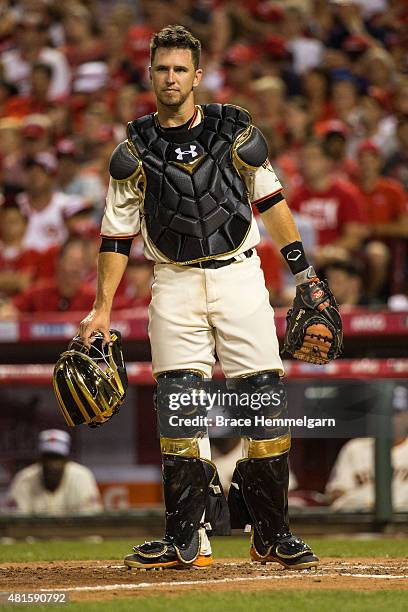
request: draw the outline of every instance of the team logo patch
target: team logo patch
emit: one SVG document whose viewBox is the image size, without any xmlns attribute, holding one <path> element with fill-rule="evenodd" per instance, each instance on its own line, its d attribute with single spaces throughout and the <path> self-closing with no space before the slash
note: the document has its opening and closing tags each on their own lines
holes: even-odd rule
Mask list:
<svg viewBox="0 0 408 612">
<path fill-rule="evenodd" d="M 175 151 L 177 155 L 177 160 L 185 161 L 184 160 L 184 156 L 189 156 L 194 159 L 194 158 L 198 156 L 197 149 L 196 151 L 197 147 L 196 145 L 190 145 L 190 146 L 189 150 L 182 150 L 179 146 Z"/>
<path fill-rule="evenodd" d="M 169 161 L 174 161 L 174 162 L 187 164 L 195 161 L 201 157 L 204 153 L 204 151 L 200 145 L 196 143 L 192 144 L 186 144 L 178 144 L 170 153 L 169 157 Z"/>
<path fill-rule="evenodd" d="M 321 289 L 316 289 L 311 295 L 311 296 L 313 300 L 317 300 L 324 296 L 324 291 Z"/>
<path fill-rule="evenodd" d="M 301 257 L 302 253 L 300 250 L 296 249 L 293 250 L 292 250 L 286 255 L 286 259 L 289 261 L 296 261 Z"/>
</svg>

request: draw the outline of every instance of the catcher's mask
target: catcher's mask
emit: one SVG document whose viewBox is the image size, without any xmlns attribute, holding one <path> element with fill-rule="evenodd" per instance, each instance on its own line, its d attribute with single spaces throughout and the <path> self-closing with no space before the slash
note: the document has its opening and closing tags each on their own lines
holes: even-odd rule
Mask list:
<svg viewBox="0 0 408 612">
<path fill-rule="evenodd" d="M 63 352 L 55 366 L 53 376 L 53 385 L 59 406 L 68 425 L 72 426 L 84 424 L 94 427 L 104 423 L 116 413 L 124 399 L 128 383 L 121 345 L 121 334 L 115 330 L 110 330 L 111 342 L 104 344 L 104 335 L 98 332 L 92 338 L 92 343 L 90 349 L 85 347 L 80 337 L 76 336 L 70 343 L 67 351 Z"/>
</svg>

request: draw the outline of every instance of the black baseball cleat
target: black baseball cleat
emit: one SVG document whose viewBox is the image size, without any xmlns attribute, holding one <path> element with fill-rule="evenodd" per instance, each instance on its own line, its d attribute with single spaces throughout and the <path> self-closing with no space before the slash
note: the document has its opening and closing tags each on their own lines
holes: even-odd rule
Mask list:
<svg viewBox="0 0 408 612">
<path fill-rule="evenodd" d="M 252 538 L 250 553 L 251 559 L 262 564 L 269 562 L 277 562 L 287 569 L 293 569 L 297 570 L 317 567 L 319 563 L 319 558 L 315 556 L 311 548 L 301 539 L 288 532 L 279 537 L 271 546 L 265 546 L 255 532 Z"/>
<path fill-rule="evenodd" d="M 212 554 L 202 555 L 199 551 L 195 554 L 191 555 L 188 550 L 182 551 L 173 544 L 165 540 L 160 541 L 146 542 L 144 544 L 133 547 L 134 553 L 126 556 L 123 563 L 130 569 L 134 568 L 139 569 L 160 569 L 164 568 L 183 569 L 187 569 L 190 567 L 202 568 L 209 567 L 213 562 Z"/>
</svg>

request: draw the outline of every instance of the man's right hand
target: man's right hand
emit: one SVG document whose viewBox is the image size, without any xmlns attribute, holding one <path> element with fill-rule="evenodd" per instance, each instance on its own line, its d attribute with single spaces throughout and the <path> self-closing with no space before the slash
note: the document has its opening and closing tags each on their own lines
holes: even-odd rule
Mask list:
<svg viewBox="0 0 408 612">
<path fill-rule="evenodd" d="M 81 321 L 79 328 L 79 334 L 83 341 L 84 345 L 88 348 L 90 348 L 91 344 L 92 335 L 98 331 L 102 333 L 104 337 L 104 341 L 108 343 L 111 341 L 109 329 L 110 329 L 110 310 L 94 309 Z"/>
</svg>

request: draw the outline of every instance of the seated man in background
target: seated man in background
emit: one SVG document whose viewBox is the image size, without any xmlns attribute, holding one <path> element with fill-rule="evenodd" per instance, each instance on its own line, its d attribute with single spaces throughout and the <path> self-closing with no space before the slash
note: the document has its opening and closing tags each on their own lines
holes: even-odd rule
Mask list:
<svg viewBox="0 0 408 612">
<path fill-rule="evenodd" d="M 375 438 L 355 438 L 344 445 L 339 454 L 326 487 L 326 494 L 333 510 L 350 511 L 373 511 L 375 503 L 375 461 L 374 457 L 375 443 Z M 393 405 L 393 444 L 391 452 L 391 460 L 393 468 L 392 493 L 393 507 L 395 511 L 408 511 L 408 390 L 406 386 L 399 385 L 394 388 Z"/>
<path fill-rule="evenodd" d="M 408 238 L 408 196 L 400 182 L 392 178 L 381 176 L 382 161 L 380 149 L 373 141 L 365 140 L 360 145 L 358 149 L 358 188 L 367 222 L 368 236 L 369 241 L 366 245 L 365 250 L 369 266 L 368 280 L 369 278 L 368 294 L 372 297 L 377 297 L 387 291 L 386 286 L 390 268 L 395 274 L 397 266 L 404 266 L 403 258 L 398 262 L 395 250 L 399 239 L 401 243 Z"/>
<path fill-rule="evenodd" d="M 12 301 L 4 303 L 0 309 L 0 317 L 7 318 L 16 318 L 19 313 L 50 313 L 84 311 L 88 310 L 93 305 L 94 291 L 84 283 L 87 267 L 87 251 L 86 244 L 81 238 L 71 238 L 61 247 L 56 268 L 56 274 L 54 278 L 37 281 L 20 294 L 14 297 Z"/>
<path fill-rule="evenodd" d="M 63 516 L 69 514 L 93 514 L 102 511 L 102 503 L 95 479 L 91 471 L 87 468 L 69 459 L 70 447 L 70 436 L 67 432 L 55 429 L 42 431 L 39 435 L 39 441 L 38 448 L 40 456 L 38 462 L 27 467 L 16 474 L 10 486 L 7 499 L 7 510 L 21 514 L 39 514 L 53 516 Z"/>
<path fill-rule="evenodd" d="M 365 276 L 364 266 L 356 259 L 352 261 L 347 260 L 332 260 L 325 265 L 322 271 L 323 278 L 326 278 L 338 303 L 344 312 L 348 308 L 352 308 L 360 306 L 368 306 L 374 303 L 365 294 L 364 280 Z"/>
</svg>

